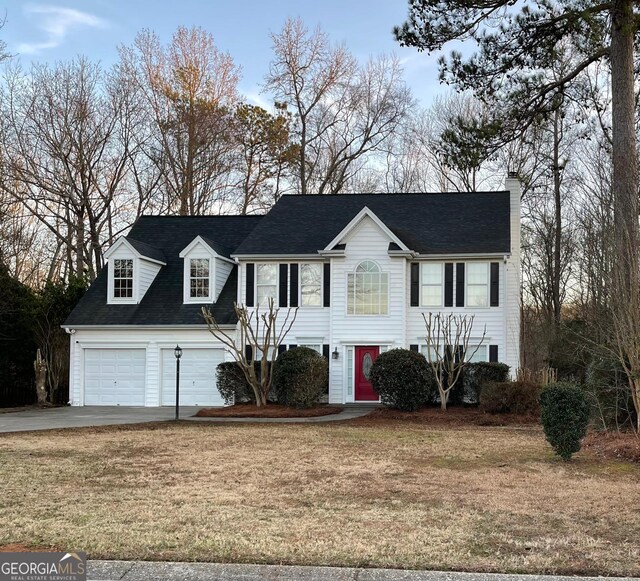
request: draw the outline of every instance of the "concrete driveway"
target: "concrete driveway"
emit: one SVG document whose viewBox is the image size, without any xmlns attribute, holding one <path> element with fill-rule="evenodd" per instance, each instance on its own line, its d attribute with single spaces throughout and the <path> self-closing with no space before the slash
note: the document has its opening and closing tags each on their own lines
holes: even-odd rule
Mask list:
<svg viewBox="0 0 640 581">
<path fill-rule="evenodd" d="M 175 407 L 135 407 L 87 406 L 85 407 L 66 407 L 38 409 L 4 413 L 0 414 L 0 433 L 67 428 L 140 423 L 172 420 L 175 415 Z M 191 407 L 180 407 L 180 414 L 182 420 L 194 415 L 199 408 Z"/>
</svg>

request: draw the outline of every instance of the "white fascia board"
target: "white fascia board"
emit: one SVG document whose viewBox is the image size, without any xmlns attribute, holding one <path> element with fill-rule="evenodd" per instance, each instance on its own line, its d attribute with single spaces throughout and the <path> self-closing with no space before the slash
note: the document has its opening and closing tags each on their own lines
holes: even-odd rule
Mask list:
<svg viewBox="0 0 640 581">
<path fill-rule="evenodd" d="M 269 254 L 247 255 L 241 255 L 233 254 L 231 255 L 237 262 L 242 261 L 246 261 L 265 262 L 270 261 L 293 260 L 301 260 L 310 261 L 312 260 L 321 261 L 322 257 L 317 254 Z"/>
<path fill-rule="evenodd" d="M 328 251 L 332 250 L 335 245 L 340 243 L 340 242 L 350 231 L 356 227 L 365 216 L 367 216 L 374 221 L 378 227 L 383 230 L 383 232 L 405 252 L 410 252 L 412 251 L 385 225 L 383 221 L 378 218 L 372 210 L 365 206 L 343 229 L 323 250 Z"/>
<path fill-rule="evenodd" d="M 449 260 L 464 259 L 484 259 L 482 258 L 494 259 L 499 258 L 505 260 L 511 257 L 511 253 L 470 253 L 448 254 L 437 253 L 431 254 L 425 254 L 415 253 L 415 258 L 418 260 L 445 259 Z"/>
<path fill-rule="evenodd" d="M 100 329 L 104 330 L 117 329 L 151 329 L 155 330 L 160 329 L 166 329 L 170 330 L 174 329 L 181 330 L 190 329 L 199 330 L 208 329 L 207 324 L 199 325 L 194 324 L 192 325 L 60 325 L 61 328 L 70 330 L 87 329 Z M 220 325 L 220 329 L 236 329 L 238 324 L 227 324 L 225 325 Z"/>
<path fill-rule="evenodd" d="M 397 257 L 414 258 L 416 255 L 416 253 L 411 251 L 407 252 L 408 251 L 398 250 L 392 250 L 388 251 L 389 256 L 393 257 Z"/>
<path fill-rule="evenodd" d="M 104 253 L 104 258 L 109 259 L 112 254 L 119 248 L 124 245 L 136 258 L 165 266 L 166 264 L 165 262 L 158 260 L 152 258 L 142 254 L 135 249 L 126 239 L 123 235 Z"/>
</svg>

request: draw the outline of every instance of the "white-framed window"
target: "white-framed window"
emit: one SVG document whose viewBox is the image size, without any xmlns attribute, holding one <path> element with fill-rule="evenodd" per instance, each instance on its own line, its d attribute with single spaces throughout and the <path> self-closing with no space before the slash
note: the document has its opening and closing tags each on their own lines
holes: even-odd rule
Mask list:
<svg viewBox="0 0 640 581">
<path fill-rule="evenodd" d="M 319 263 L 300 264 L 300 293 L 301 297 L 300 306 L 322 306 L 322 277 L 323 265 Z"/>
<path fill-rule="evenodd" d="M 306 347 L 311 349 L 317 352 L 321 355 L 323 354 L 322 348 L 322 344 L 310 343 L 302 343 L 297 346 L 304 347 Z"/>
<path fill-rule="evenodd" d="M 467 293 L 466 305 L 470 307 L 487 307 L 489 303 L 489 263 L 483 263 L 471 262 L 466 264 L 466 295 Z"/>
<path fill-rule="evenodd" d="M 470 363 L 481 362 L 485 362 L 489 360 L 488 355 L 488 346 L 483 344 L 481 345 L 474 344 L 476 345 L 468 345 L 467 352 L 465 357 L 466 361 Z"/>
<path fill-rule="evenodd" d="M 114 259 L 113 266 L 113 294 L 114 298 L 133 298 L 133 286 L 134 278 L 133 259 L 128 258 L 126 259 Z"/>
<path fill-rule="evenodd" d="M 421 302 L 422 306 L 439 307 L 443 305 L 443 271 L 444 267 L 443 263 L 422 263 L 421 268 Z"/>
<path fill-rule="evenodd" d="M 256 299 L 257 305 L 263 306 L 267 306 L 269 298 L 277 302 L 278 264 L 268 263 L 266 264 L 256 264 Z"/>
<path fill-rule="evenodd" d="M 437 362 L 436 349 L 432 346 L 425 344 L 420 345 L 420 353 L 426 358 L 428 362 L 433 362 L 433 363 Z M 431 359 L 429 359 L 429 355 L 431 355 Z"/>
<path fill-rule="evenodd" d="M 210 298 L 210 258 L 191 258 L 189 261 L 189 298 Z"/>
<path fill-rule="evenodd" d="M 388 273 L 382 272 L 377 264 L 370 260 L 365 260 L 358 265 L 354 273 L 348 274 L 347 289 L 348 294 L 347 307 L 347 314 L 354 315 L 386 315 L 388 311 Z"/>
</svg>

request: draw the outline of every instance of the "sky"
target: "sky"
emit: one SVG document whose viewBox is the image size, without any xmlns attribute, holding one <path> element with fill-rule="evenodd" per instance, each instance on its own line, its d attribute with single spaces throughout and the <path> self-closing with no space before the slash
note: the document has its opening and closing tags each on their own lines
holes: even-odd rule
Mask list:
<svg viewBox="0 0 640 581">
<path fill-rule="evenodd" d="M 137 32 L 144 28 L 153 29 L 166 43 L 178 25 L 200 26 L 213 34 L 217 47 L 230 53 L 242 70 L 241 91 L 250 102 L 265 105 L 269 99 L 260 89 L 271 58 L 271 33 L 279 32 L 288 17 L 300 17 L 310 29 L 318 25 L 337 43 L 343 42 L 361 62 L 381 53 L 396 53 L 405 67 L 405 78 L 418 100 L 428 106 L 434 95 L 447 91 L 437 81 L 437 57 L 401 47 L 392 37 L 392 26 L 403 23 L 408 13 L 408 0 L 248 0 L 241 2 L 226 0 L 155 0 L 56 0 L 49 2 L 4 0 L 6 20 L 0 36 L 7 44 L 9 51 L 27 66 L 32 62 L 52 62 L 69 59 L 80 53 L 109 66 L 118 60 L 117 46 L 132 44 Z"/>
</svg>

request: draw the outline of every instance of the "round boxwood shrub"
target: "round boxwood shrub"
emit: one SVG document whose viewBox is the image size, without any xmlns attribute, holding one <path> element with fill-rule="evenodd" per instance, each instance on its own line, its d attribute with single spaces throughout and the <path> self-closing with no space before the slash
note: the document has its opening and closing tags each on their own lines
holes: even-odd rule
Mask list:
<svg viewBox="0 0 640 581">
<path fill-rule="evenodd" d="M 434 399 L 437 388 L 433 373 L 425 357 L 417 352 L 404 349 L 393 349 L 380 354 L 372 365 L 370 376 L 371 383 L 384 405 L 404 411 L 414 411 Z"/>
<path fill-rule="evenodd" d="M 226 405 L 230 405 L 244 403 L 251 403 L 255 404 L 256 400 L 254 392 L 247 380 L 240 366 L 235 362 L 225 362 L 218 364 L 216 370 L 216 375 L 217 387 Z M 254 361 L 255 374 L 260 378 L 261 368 L 261 361 Z M 268 397 L 268 401 L 274 401 L 274 396 L 270 393 Z"/>
<path fill-rule="evenodd" d="M 289 406 L 299 408 L 309 408 L 317 404 L 321 396 L 327 391 L 328 381 L 328 360 L 314 350 L 306 347 L 296 347 L 282 353 L 278 357 L 274 366 L 273 379 L 273 387 L 275 391 L 277 402 Z"/>
<path fill-rule="evenodd" d="M 547 385 L 540 393 L 541 422 L 545 433 L 546 438 L 554 450 L 563 460 L 568 461 L 572 455 L 580 450 L 582 438 L 586 435 L 590 413 L 590 408 L 583 390 L 574 384 L 565 381 Z"/>
</svg>

